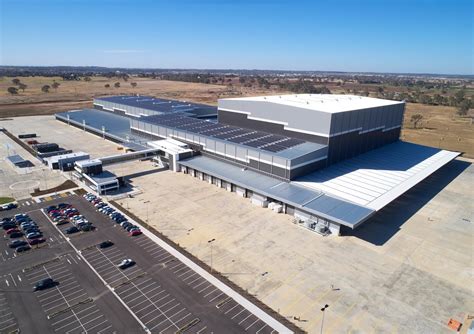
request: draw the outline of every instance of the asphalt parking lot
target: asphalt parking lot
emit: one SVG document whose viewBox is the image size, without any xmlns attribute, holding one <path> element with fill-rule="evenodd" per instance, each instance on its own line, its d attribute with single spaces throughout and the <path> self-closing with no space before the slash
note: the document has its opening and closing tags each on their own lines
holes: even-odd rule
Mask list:
<svg viewBox="0 0 474 334">
<path fill-rule="evenodd" d="M 40 227 L 46 242 L 25 252 L 17 253 L 7 245 L 11 240 L 6 237 L 0 245 L 2 260 L 0 275 L 0 329 L 9 331 L 65 333 L 142 333 L 146 330 L 153 333 L 271 333 L 276 331 L 262 320 L 212 284 L 145 235 L 133 237 L 108 217 L 98 212 L 91 204 L 81 197 L 70 194 L 63 197 L 51 198 L 43 202 L 25 204 L 14 210 L 1 213 L 0 218 L 26 212 Z M 61 202 L 71 204 L 95 226 L 96 230 L 65 235 L 65 231 L 72 223 L 56 226 L 41 209 Z M 49 277 L 60 283 L 46 290 L 33 292 L 32 288 L 36 282 Z M 128 258 L 133 259 L 138 263 L 124 270 L 117 268 L 118 262 Z M 97 245 L 105 240 L 112 240 L 115 245 L 101 250 Z"/>
<path fill-rule="evenodd" d="M 18 254 L 7 246 L 11 239 L 4 237 L 0 244 L 0 251 L 2 255 L 0 270 L 0 333 L 8 333 L 16 331 L 32 333 L 115 333 L 123 331 L 130 333 L 143 333 L 143 329 L 111 292 L 107 289 L 65 239 L 48 220 L 39 209 L 52 204 L 66 201 L 70 198 L 61 197 L 40 203 L 31 203 L 10 211 L 1 212 L 0 218 L 12 216 L 17 213 L 26 213 L 38 224 L 46 241 L 39 246 L 33 246 L 31 250 Z M 40 280 L 49 277 L 53 278 L 57 285 L 45 290 L 33 292 L 33 286 Z"/>
<path fill-rule="evenodd" d="M 106 284 L 111 287 L 124 304 L 134 313 L 146 328 L 152 332 L 161 332 L 218 333 L 271 333 L 275 330 L 191 269 L 145 235 L 130 237 L 128 233 L 106 216 L 98 212 L 90 203 L 79 197 L 72 197 L 69 202 L 97 227 L 95 231 L 76 233 L 68 236 L 73 244 Z M 137 264 L 124 270 L 117 269 L 117 265 L 122 259 L 133 258 Z M 102 250 L 94 245 L 109 239 L 115 244 L 111 247 Z M 67 224 L 58 227 L 61 231 L 65 231 Z"/>
</svg>

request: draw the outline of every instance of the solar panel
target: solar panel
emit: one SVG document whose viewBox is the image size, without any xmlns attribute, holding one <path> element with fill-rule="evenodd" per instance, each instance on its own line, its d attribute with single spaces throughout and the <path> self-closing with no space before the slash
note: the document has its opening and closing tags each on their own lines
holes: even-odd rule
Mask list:
<svg viewBox="0 0 474 334">
<path fill-rule="evenodd" d="M 275 153 L 278 152 L 285 150 L 286 148 L 276 144 L 275 144 L 267 146 L 263 147 L 262 146 L 262 151 L 263 150 Z"/>
</svg>

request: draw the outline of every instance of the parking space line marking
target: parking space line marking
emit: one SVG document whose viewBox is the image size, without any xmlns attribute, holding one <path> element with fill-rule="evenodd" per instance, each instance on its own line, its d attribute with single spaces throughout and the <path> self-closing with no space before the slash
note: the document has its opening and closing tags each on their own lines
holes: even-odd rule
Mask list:
<svg viewBox="0 0 474 334">
<path fill-rule="evenodd" d="M 184 269 L 189 269 L 189 267 L 185 265 L 184 267 L 178 270 L 174 271 L 175 275 L 176 274 Z"/>
<path fill-rule="evenodd" d="M 193 283 L 198 280 L 200 279 L 204 279 L 202 278 L 204 277 L 200 276 L 198 277 L 192 281 L 191 280 L 188 284 L 189 286 L 193 284 L 191 283 Z"/>
<path fill-rule="evenodd" d="M 148 307 L 152 307 L 154 305 L 149 304 L 144 307 L 134 312 L 138 313 L 148 308 Z M 138 304 L 136 305 L 138 305 L 142 303 L 142 302 Z"/>
<path fill-rule="evenodd" d="M 183 282 L 184 282 L 188 279 L 198 274 L 195 272 L 193 272 L 193 273 L 185 278 L 183 278 Z"/>
<path fill-rule="evenodd" d="M 252 313 L 248 313 L 250 314 L 238 323 L 239 325 L 246 320 L 251 316 L 252 316 Z"/>
<path fill-rule="evenodd" d="M 217 288 L 213 289 L 210 293 L 209 291 L 205 296 L 204 294 L 204 298 L 205 298 L 216 291 L 218 291 L 218 289 Z"/>
<path fill-rule="evenodd" d="M 200 294 L 201 293 L 210 287 L 214 286 L 210 283 L 209 284 L 208 286 L 204 288 L 197 292 Z"/>
<path fill-rule="evenodd" d="M 99 334 L 108 329 L 112 327 L 110 324 L 109 326 L 103 329 L 96 333 Z M 88 330 L 91 330 L 93 328 L 95 327 L 93 327 Z M 106 322 L 105 320 L 104 322 Z"/>
<path fill-rule="evenodd" d="M 210 283 L 208 281 L 204 279 L 204 281 L 197 285 L 192 288 L 195 289 L 203 284 L 208 283 Z"/>
<path fill-rule="evenodd" d="M 175 257 L 171 254 L 169 254 L 165 256 L 158 259 L 157 260 L 157 261 L 162 262 L 164 262 L 169 259 Z"/>
<path fill-rule="evenodd" d="M 192 314 L 190 313 L 189 313 L 180 319 L 176 321 L 176 325 L 178 323 L 190 315 Z M 162 332 L 166 331 L 170 326 L 171 328 L 171 325 L 167 327 L 160 332 Z M 155 328 L 157 326 L 153 326 L 155 327 L 151 328 L 151 330 Z"/>
<path fill-rule="evenodd" d="M 171 270 L 172 270 L 179 266 L 183 265 L 186 266 L 186 265 L 181 262 L 179 262 L 179 263 L 171 267 L 168 268 Z"/>
<path fill-rule="evenodd" d="M 191 271 L 193 271 L 190 267 L 189 270 L 183 271 L 183 273 L 178 275 L 178 277 L 180 277 L 184 275 L 185 275 Z"/>
<path fill-rule="evenodd" d="M 227 314 L 236 307 L 240 305 L 237 303 L 235 304 L 237 305 L 235 305 L 224 313 L 225 314 Z"/>
<path fill-rule="evenodd" d="M 17 286 L 16 281 L 14 279 L 12 274 L 10 272 L 9 276 L 10 275 L 15 286 Z"/>
<path fill-rule="evenodd" d="M 243 308 L 242 309 L 242 310 L 233 316 L 231 319 L 233 319 L 243 312 L 244 311 L 247 309 Z"/>
<path fill-rule="evenodd" d="M 71 315 L 58 321 L 55 321 L 57 322 L 50 324 L 53 326 L 57 325 L 57 324 L 62 322 L 74 316 L 74 315 L 71 314 Z M 77 314 L 79 314 L 90 309 L 95 307 L 95 305 L 93 305 L 83 310 L 77 312 Z"/>
<path fill-rule="evenodd" d="M 255 334 L 257 334 L 263 329 L 267 326 L 266 322 Z"/>
<path fill-rule="evenodd" d="M 200 333 L 208 327 L 206 326 L 204 327 L 197 332 L 196 334 L 199 334 Z"/>
<path fill-rule="evenodd" d="M 107 318 L 105 321 L 104 319 L 104 321 L 89 328 L 88 329 L 89 333 L 93 328 L 95 328 L 99 326 L 103 325 L 103 324 L 108 322 Z M 106 329 L 113 327 L 110 324 L 109 326 L 102 330 L 96 333 L 99 333 Z"/>
<path fill-rule="evenodd" d="M 250 328 L 256 323 L 260 320 L 257 316 L 257 319 L 250 325 L 246 328 L 245 329 L 246 331 Z"/>
</svg>

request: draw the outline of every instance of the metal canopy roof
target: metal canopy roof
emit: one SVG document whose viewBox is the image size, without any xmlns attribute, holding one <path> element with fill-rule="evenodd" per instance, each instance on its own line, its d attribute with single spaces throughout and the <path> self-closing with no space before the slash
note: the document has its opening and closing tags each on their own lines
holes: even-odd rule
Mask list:
<svg viewBox="0 0 474 334">
<path fill-rule="evenodd" d="M 457 157 L 459 153 L 399 141 L 360 155 L 304 176 L 292 182 L 311 189 L 317 189 L 352 202 L 378 211 L 392 201 L 450 161 Z"/>
<path fill-rule="evenodd" d="M 307 188 L 291 183 L 283 182 L 274 178 L 249 170 L 244 170 L 236 166 L 204 156 L 198 156 L 183 161 L 179 161 L 179 164 L 195 169 L 263 195 L 288 204 L 307 212 L 329 220 L 349 227 L 354 228 L 372 215 L 374 210 L 352 203 L 337 198 L 314 189 Z"/>
</svg>

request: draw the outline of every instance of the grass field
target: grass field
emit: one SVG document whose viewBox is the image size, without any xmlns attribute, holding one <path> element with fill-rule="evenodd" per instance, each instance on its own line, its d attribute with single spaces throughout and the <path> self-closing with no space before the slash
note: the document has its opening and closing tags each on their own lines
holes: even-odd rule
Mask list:
<svg viewBox="0 0 474 334">
<path fill-rule="evenodd" d="M 21 92 L 17 95 L 12 95 L 7 92 L 7 88 L 13 85 L 10 77 L 2 77 L 0 81 L 0 118 L 34 115 L 49 114 L 67 110 L 92 107 L 92 98 L 97 96 L 125 94 L 138 94 L 210 104 L 216 106 L 218 98 L 275 94 L 281 94 L 285 92 L 253 87 L 241 87 L 236 80 L 233 86 L 193 83 L 174 81 L 157 80 L 146 78 L 131 78 L 126 82 L 118 78 L 93 77 L 91 82 L 81 81 L 64 81 L 58 77 L 28 77 L 19 79 L 28 86 L 25 92 Z M 471 118 L 464 118 L 457 116 L 453 107 L 435 106 L 407 103 L 402 139 L 410 142 L 462 152 L 468 157 L 474 157 L 474 133 Z M 423 119 L 416 130 L 410 120 L 411 116 L 417 113 L 423 114 Z M 50 85 L 55 81 L 61 84 L 57 90 L 51 89 L 50 93 L 43 93 L 40 88 L 46 84 Z M 137 82 L 137 87 L 133 88 L 129 82 Z M 120 88 L 113 87 L 115 82 L 120 82 Z M 104 88 L 108 83 L 112 88 Z"/>
<path fill-rule="evenodd" d="M 15 199 L 11 197 L 0 197 L 0 205 L 2 205 L 8 203 L 13 202 Z"/>
</svg>

